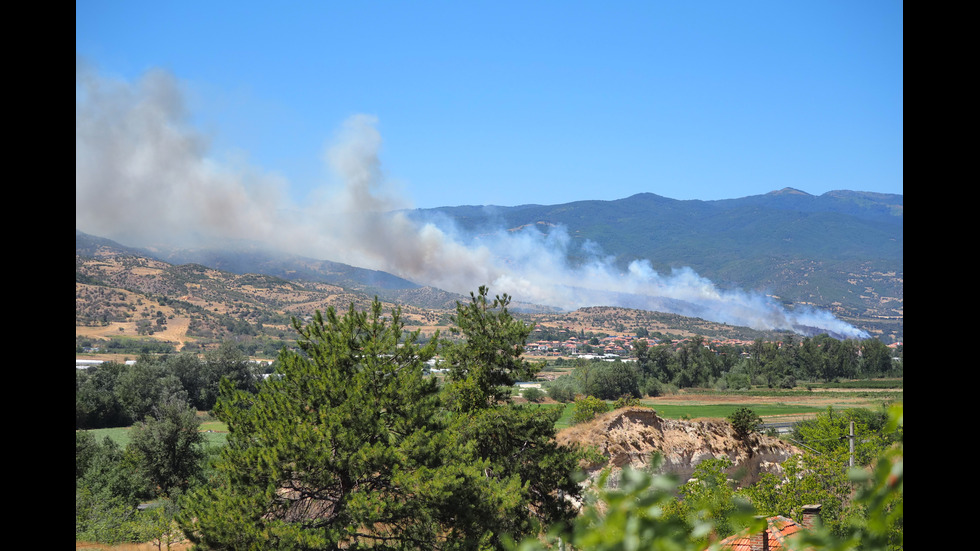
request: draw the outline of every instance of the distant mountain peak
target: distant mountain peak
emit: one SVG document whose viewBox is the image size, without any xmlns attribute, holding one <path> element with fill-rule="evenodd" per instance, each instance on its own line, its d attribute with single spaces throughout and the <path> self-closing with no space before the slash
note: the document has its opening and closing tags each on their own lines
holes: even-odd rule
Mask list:
<svg viewBox="0 0 980 551">
<path fill-rule="evenodd" d="M 769 192 L 768 195 L 796 195 L 813 196 L 805 191 L 800 190 L 790 187 L 785 187 L 781 189 Z"/>
</svg>

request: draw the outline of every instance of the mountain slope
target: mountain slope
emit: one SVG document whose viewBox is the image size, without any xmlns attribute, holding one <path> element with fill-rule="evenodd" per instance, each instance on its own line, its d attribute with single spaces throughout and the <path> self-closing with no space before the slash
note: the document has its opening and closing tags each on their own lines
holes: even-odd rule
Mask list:
<svg viewBox="0 0 980 551">
<path fill-rule="evenodd" d="M 228 339 L 266 349 L 266 354 L 274 355 L 284 341 L 294 338 L 290 320 L 307 318 L 317 310 L 325 311 L 329 306 L 343 311 L 352 305 L 360 309 L 368 308 L 373 296 L 362 291 L 320 281 L 288 280 L 276 276 L 251 273 L 237 274 L 194 263 L 174 265 L 110 241 L 76 232 L 76 337 L 89 337 L 103 340 L 132 337 L 147 337 L 171 342 L 176 349 L 219 343 Z M 416 302 L 436 303 L 444 308 L 455 304 L 444 291 L 415 286 L 398 291 L 417 298 Z M 424 325 L 434 318 L 427 310 L 411 306 L 412 300 L 390 301 L 386 308 L 402 305 L 406 322 Z"/>
<path fill-rule="evenodd" d="M 414 211 L 411 216 L 440 225 L 449 219 L 456 227 L 477 237 L 501 229 L 534 227 L 546 234 L 562 227 L 577 247 L 578 261 L 588 260 L 586 243 L 594 243 L 623 269 L 631 260 L 646 259 L 660 273 L 687 266 L 724 288 L 755 290 L 778 297 L 786 303 L 809 304 L 873 327 L 871 331 L 900 335 L 903 312 L 903 196 L 837 190 L 817 197 L 789 187 L 763 195 L 717 201 L 682 201 L 645 193 L 614 201 L 583 201 L 554 205 L 525 205 L 513 207 L 447 207 Z"/>
<path fill-rule="evenodd" d="M 237 274 L 194 263 L 174 265 L 104 239 L 76 232 L 76 346 L 90 346 L 93 341 L 119 341 L 141 336 L 170 344 L 170 350 L 199 350 L 232 338 L 251 352 L 274 357 L 280 347 L 292 340 L 291 318 L 305 319 L 318 309 L 322 311 L 331 306 L 342 311 L 353 305 L 359 309 L 367 308 L 373 297 L 363 291 L 319 281 L 289 280 L 275 276 L 251 273 Z M 748 340 L 757 338 L 776 339 L 780 335 L 669 314 L 661 314 L 616 308 L 590 308 L 568 313 L 521 313 L 521 307 L 513 310 L 528 323 L 545 327 L 569 327 L 612 334 L 631 333 L 640 327 L 689 337 L 695 333 L 712 337 Z M 447 331 L 450 317 L 460 297 L 431 287 L 416 287 L 391 291 L 395 299 L 384 299 L 387 308 L 400 306 L 408 328 L 424 330 L 424 336 Z"/>
<path fill-rule="evenodd" d="M 566 231 L 572 244 L 568 252 L 572 266 L 608 255 L 621 271 L 633 260 L 644 259 L 662 275 L 687 266 L 723 290 L 743 290 L 772 296 L 792 308 L 816 307 L 889 342 L 903 339 L 903 197 L 841 190 L 816 197 L 790 187 L 763 195 L 719 201 L 681 201 L 646 193 L 614 201 L 583 201 L 552 205 L 523 205 L 515 207 L 466 206 L 410 211 L 409 216 L 446 228 L 460 228 L 473 245 L 498 233 L 532 227 L 544 234 Z M 288 280 L 322 283 L 391 302 L 427 308 L 450 308 L 461 297 L 386 273 L 333 262 L 269 252 L 255 246 L 239 246 L 233 249 L 139 250 L 115 245 L 116 254 L 137 254 L 174 264 L 195 264 L 238 274 L 256 273 Z M 666 297 L 640 303 L 615 302 L 620 306 L 669 311 L 690 316 L 708 316 Z M 76 231 L 76 255 L 99 249 L 106 241 Z M 528 304 L 528 311 L 547 311 Z M 598 307 L 603 300 L 597 295 L 593 303 Z M 473 288 L 486 281 L 473 281 Z M 164 285 L 165 277 L 153 284 Z"/>
<path fill-rule="evenodd" d="M 187 249 L 156 247 L 152 249 L 127 247 L 111 240 L 86 234 L 76 229 L 76 256 L 93 257 L 99 253 L 117 255 L 121 254 L 139 256 L 175 265 L 196 265 L 240 275 L 251 274 L 260 274 L 284 280 L 321 283 L 342 288 L 349 292 L 369 297 L 376 296 L 385 301 L 428 308 L 451 308 L 462 296 L 415 283 L 386 272 L 361 268 L 341 263 L 279 253 L 254 246 L 240 245 L 234 248 L 218 249 L 205 248 Z"/>
</svg>

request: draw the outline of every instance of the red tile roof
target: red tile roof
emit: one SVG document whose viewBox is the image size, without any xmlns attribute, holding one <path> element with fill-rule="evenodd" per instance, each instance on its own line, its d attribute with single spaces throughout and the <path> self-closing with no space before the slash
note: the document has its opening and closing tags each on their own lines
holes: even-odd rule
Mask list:
<svg viewBox="0 0 980 551">
<path fill-rule="evenodd" d="M 774 551 L 786 548 L 785 539 L 806 528 L 791 519 L 781 516 L 774 516 L 767 519 L 768 526 L 766 530 L 769 542 L 768 549 Z M 762 550 L 761 538 L 756 535 L 743 533 L 734 535 L 722 540 L 720 548 L 729 551 L 758 551 Z"/>
</svg>

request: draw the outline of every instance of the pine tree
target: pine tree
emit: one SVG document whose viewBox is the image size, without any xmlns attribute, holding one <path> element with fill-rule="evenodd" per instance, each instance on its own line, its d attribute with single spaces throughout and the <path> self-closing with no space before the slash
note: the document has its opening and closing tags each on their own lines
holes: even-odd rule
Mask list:
<svg viewBox="0 0 980 551">
<path fill-rule="evenodd" d="M 473 436 L 488 422 L 460 424 L 443 406 L 437 379 L 425 376 L 425 363 L 436 354 L 438 338 L 423 346 L 416 344 L 417 331 L 400 344 L 404 328 L 397 309 L 386 319 L 376 298 L 369 313 L 350 310 L 342 317 L 331 308 L 304 327 L 295 322 L 301 352 L 282 352 L 278 370 L 253 393 L 225 386 L 214 412 L 229 426 L 229 439 L 216 466 L 216 483 L 196 490 L 185 500 L 180 522 L 190 539 L 207 547 L 243 549 L 475 549 L 498 545 L 504 532 L 520 537 L 529 532 L 516 520 L 527 516 L 530 489 L 522 476 L 493 476 L 503 458 L 478 450 Z M 527 429 L 503 418 L 515 433 Z M 460 426 L 477 427 L 467 434 Z"/>
<path fill-rule="evenodd" d="M 555 424 L 561 413 L 560 409 L 543 410 L 539 408 L 515 405 L 510 400 L 509 388 L 517 381 L 531 379 L 539 368 L 521 357 L 532 327 L 513 317 L 508 308 L 511 298 L 505 294 L 489 301 L 487 287 L 480 287 L 468 303 L 457 303 L 454 332 L 462 338 L 444 347 L 444 355 L 450 366 L 449 382 L 447 386 L 448 402 L 453 413 L 451 430 L 464 461 L 485 463 L 485 479 L 519 488 L 523 506 L 517 508 L 492 529 L 491 545 L 499 545 L 502 534 L 518 537 L 536 533 L 541 527 L 566 525 L 575 515 L 569 498 L 577 498 L 580 491 L 572 476 L 577 464 L 576 451 L 555 443 Z"/>
</svg>

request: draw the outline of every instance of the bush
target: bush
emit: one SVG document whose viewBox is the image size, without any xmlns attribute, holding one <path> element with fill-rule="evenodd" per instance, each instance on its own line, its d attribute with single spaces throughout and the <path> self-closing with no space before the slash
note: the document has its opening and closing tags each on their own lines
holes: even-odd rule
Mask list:
<svg viewBox="0 0 980 551">
<path fill-rule="evenodd" d="M 575 400 L 576 392 L 575 384 L 571 377 L 566 375 L 558 378 L 545 386 L 547 393 L 552 399 L 562 403 L 568 403 Z"/>
<path fill-rule="evenodd" d="M 545 396 L 544 392 L 537 388 L 531 387 L 523 390 L 522 395 L 528 401 L 537 403 L 542 401 Z"/>
<path fill-rule="evenodd" d="M 757 431 L 763 420 L 750 408 L 741 407 L 727 417 L 733 428 L 736 434 L 739 438 L 744 440 L 750 434 Z"/>
<path fill-rule="evenodd" d="M 661 396 L 665 393 L 664 384 L 659 380 L 653 377 L 645 379 L 640 389 L 641 394 L 651 397 L 657 397 Z"/>
<path fill-rule="evenodd" d="M 724 379 L 728 388 L 734 390 L 747 390 L 751 388 L 751 380 L 748 374 L 741 371 L 733 371 L 724 376 Z"/>
<path fill-rule="evenodd" d="M 618 409 L 631 406 L 636 406 L 640 405 L 640 401 L 636 398 L 628 395 L 624 395 L 616 400 L 613 405 L 613 409 Z"/>
<path fill-rule="evenodd" d="M 587 396 L 580 399 L 576 400 L 573 406 L 572 423 L 576 424 L 588 421 L 592 419 L 597 415 L 609 411 L 609 407 L 606 402 L 592 396 Z"/>
<path fill-rule="evenodd" d="M 603 399 L 612 400 L 624 395 L 629 395 L 639 398 L 641 395 L 639 387 L 639 377 L 637 371 L 631 366 L 621 362 L 604 362 L 597 365 L 587 367 L 589 375 L 581 373 L 579 377 L 583 382 L 583 393 Z"/>
</svg>

